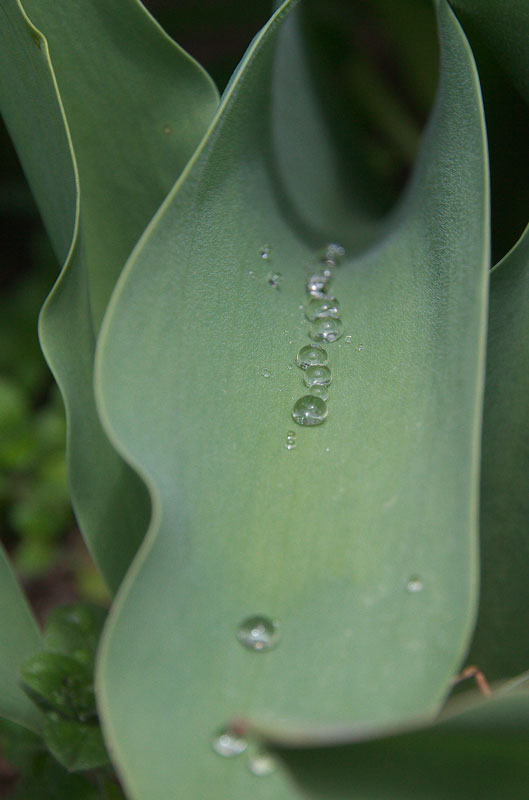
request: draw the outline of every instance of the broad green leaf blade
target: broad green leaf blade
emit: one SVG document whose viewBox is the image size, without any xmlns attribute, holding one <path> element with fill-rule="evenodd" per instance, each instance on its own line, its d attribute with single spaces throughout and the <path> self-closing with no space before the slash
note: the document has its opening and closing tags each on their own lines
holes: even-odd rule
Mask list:
<svg viewBox="0 0 529 800">
<path fill-rule="evenodd" d="M 217 104 L 217 92 L 204 72 L 160 30 L 136 0 L 114 0 L 105 3 L 31 2 L 15 3 L 4 0 L 1 7 L 7 21 L 2 105 L 6 120 L 59 257 L 62 261 L 71 247 L 67 263 L 43 310 L 40 327 L 41 343 L 64 397 L 68 420 L 69 473 L 73 505 L 91 553 L 111 588 L 116 589 L 140 542 L 148 522 L 149 500 L 142 484 L 114 452 L 99 425 L 93 399 L 92 369 L 96 332 L 114 282 L 134 244 L 202 137 Z M 40 28 L 39 32 L 28 22 L 25 11 Z M 53 69 L 45 37 L 49 37 Z"/>
<path fill-rule="evenodd" d="M 434 725 L 363 742 L 356 731 L 352 741 L 340 745 L 306 749 L 282 747 L 276 751 L 276 757 L 289 771 L 296 784 L 296 797 L 323 800 L 406 800 L 412 797 L 418 800 L 466 800 L 479 797 L 488 800 L 525 800 L 529 791 L 529 765 L 527 759 L 527 749 L 529 745 L 529 694 L 520 692 L 509 695 L 499 695 L 490 700 L 470 705 Z"/>
<path fill-rule="evenodd" d="M 18 669 L 23 660 L 37 651 L 42 647 L 40 632 L 19 584 L 9 564 L 4 550 L 0 546 L 0 606 L 3 610 L 0 619 L 0 716 L 36 730 L 41 725 L 41 715 L 35 705 L 27 698 L 19 684 Z"/>
<path fill-rule="evenodd" d="M 529 375 L 527 369 L 527 357 L 529 346 L 529 228 L 515 247 L 492 271 L 491 277 L 484 424 L 483 431 L 481 522 L 482 584 L 478 622 L 470 657 L 492 679 L 516 674 L 529 666 L 529 608 L 527 602 L 527 578 L 529 570 L 529 544 L 527 530 L 529 511 L 528 463 L 529 457 Z"/>
<path fill-rule="evenodd" d="M 307 262 L 314 262 L 313 238 L 300 236 L 297 218 L 288 212 L 272 108 L 287 84 L 275 68 L 281 37 L 297 19 L 286 2 L 250 49 L 197 156 L 163 206 L 127 265 L 113 296 L 100 335 L 96 376 L 99 408 L 113 441 L 149 482 L 154 508 L 149 535 L 129 574 L 106 628 L 97 671 L 99 707 L 108 743 L 131 798 L 157 800 L 181 790 L 189 797 L 288 798 L 291 791 L 278 776 L 260 782 L 249 770 L 245 759 L 222 759 L 211 748 L 211 737 L 234 717 L 293 720 L 305 724 L 369 722 L 380 725 L 436 711 L 463 656 L 474 621 L 476 598 L 476 509 L 488 261 L 488 190 L 483 120 L 478 81 L 468 44 L 447 5 L 439 5 L 444 63 L 438 97 L 412 184 L 383 241 L 359 259 L 346 259 L 333 282 L 348 336 L 328 347 L 333 380 L 327 421 L 317 429 L 298 428 L 295 450 L 284 447 L 294 400 L 304 394 L 301 371 L 291 365 L 298 348 L 310 341 L 298 304 L 303 301 Z M 279 621 L 281 639 L 271 652 L 252 652 L 237 641 L 238 625 L 257 614 Z M 268 285 L 268 269 L 283 273 L 279 290 Z M 351 231 L 342 244 L 355 243 L 356 213 L 351 209 Z M 271 259 L 262 262 L 260 247 L 271 244 Z"/>
</svg>

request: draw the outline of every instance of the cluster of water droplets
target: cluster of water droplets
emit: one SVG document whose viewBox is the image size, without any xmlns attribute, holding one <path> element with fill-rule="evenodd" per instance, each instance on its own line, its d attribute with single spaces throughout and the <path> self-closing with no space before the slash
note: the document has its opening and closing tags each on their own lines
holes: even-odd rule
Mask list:
<svg viewBox="0 0 529 800">
<path fill-rule="evenodd" d="M 307 320 L 311 323 L 309 335 L 316 344 L 302 346 L 297 355 L 296 364 L 304 373 L 304 382 L 310 392 L 297 400 L 293 407 L 292 416 L 296 423 L 303 426 L 315 426 L 323 423 L 328 415 L 327 401 L 329 396 L 328 388 L 332 379 L 327 352 L 318 342 L 331 343 L 339 339 L 343 333 L 343 326 L 340 316 L 340 302 L 330 293 L 330 285 L 336 268 L 345 254 L 344 248 L 340 244 L 330 243 L 321 251 L 306 281 L 305 289 L 308 296 L 303 308 Z"/>
</svg>

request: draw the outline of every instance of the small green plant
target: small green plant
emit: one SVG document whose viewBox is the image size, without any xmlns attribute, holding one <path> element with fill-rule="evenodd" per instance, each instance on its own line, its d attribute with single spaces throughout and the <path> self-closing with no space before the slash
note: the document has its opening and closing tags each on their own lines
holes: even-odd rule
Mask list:
<svg viewBox="0 0 529 800">
<path fill-rule="evenodd" d="M 0 562 L 1 708 L 8 741 L 25 725 L 24 766 L 30 788 L 44 763 L 52 772 L 49 796 L 119 797 L 109 758 L 129 800 L 209 800 L 327 798 L 526 798 L 529 787 L 526 746 L 529 735 L 527 570 L 528 330 L 529 253 L 526 139 L 512 131 L 527 131 L 529 6 L 496 0 L 372 1 L 368 8 L 399 43 L 400 73 L 409 76 L 409 107 L 426 107 L 429 87 L 416 76 L 429 63 L 439 82 L 423 135 L 360 50 L 346 62 L 347 39 L 362 17 L 356 5 L 285 0 L 254 39 L 220 98 L 207 72 L 167 37 L 137 0 L 2 0 L 2 110 L 63 270 L 40 313 L 40 341 L 65 403 L 70 495 L 83 537 L 114 599 L 108 618 L 88 606 L 55 611 L 41 634 L 6 558 Z M 458 675 L 469 663 L 490 695 L 472 691 L 447 701 Z M 436 23 L 441 47 L 438 76 L 430 33 Z M 404 190 L 401 171 L 414 158 Z"/>
</svg>

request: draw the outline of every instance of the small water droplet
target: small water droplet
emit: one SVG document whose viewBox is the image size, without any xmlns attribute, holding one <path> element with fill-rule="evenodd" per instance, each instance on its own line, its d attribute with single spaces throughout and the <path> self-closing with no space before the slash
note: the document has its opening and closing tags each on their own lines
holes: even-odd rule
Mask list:
<svg viewBox="0 0 529 800">
<path fill-rule="evenodd" d="M 297 424 L 304 426 L 315 426 L 323 423 L 327 417 L 328 411 L 326 402 L 319 397 L 310 394 L 302 397 L 296 401 L 292 413 L 292 417 Z"/>
<path fill-rule="evenodd" d="M 235 734 L 228 730 L 224 729 L 216 734 L 212 741 L 212 747 L 218 755 L 225 757 L 233 757 L 241 754 L 247 749 L 247 741 L 242 737 Z"/>
<path fill-rule="evenodd" d="M 293 431 L 288 431 L 286 437 L 286 441 L 285 445 L 287 449 L 287 450 L 291 450 L 295 448 L 296 446 L 296 433 Z"/>
<path fill-rule="evenodd" d="M 418 576 L 414 575 L 408 579 L 407 586 L 407 591 L 411 593 L 417 593 L 423 591 L 424 585 L 422 579 Z"/>
<path fill-rule="evenodd" d="M 250 278 L 254 279 L 255 277 L 254 271 L 253 270 L 249 270 L 248 273 L 250 277 Z"/>
<path fill-rule="evenodd" d="M 349 344 L 352 343 L 352 337 L 351 335 L 347 335 L 345 338 L 345 343 Z"/>
<path fill-rule="evenodd" d="M 287 367 L 288 370 L 292 370 L 293 368 L 293 364 L 288 364 Z"/>
<path fill-rule="evenodd" d="M 332 242 L 326 245 L 323 249 L 321 254 L 320 259 L 324 261 L 329 262 L 336 264 L 340 262 L 345 255 L 346 252 L 344 247 L 336 243 Z"/>
<path fill-rule="evenodd" d="M 237 631 L 237 639 L 247 648 L 260 652 L 269 650 L 276 646 L 279 639 L 279 624 L 263 616 L 254 616 L 246 619 L 242 622 Z"/>
<path fill-rule="evenodd" d="M 271 754 L 264 751 L 259 751 L 249 757 L 249 770 L 255 775 L 259 777 L 264 777 L 271 774 L 277 770 L 277 763 Z"/>
<path fill-rule="evenodd" d="M 305 308 L 305 315 L 309 321 L 313 321 L 319 318 L 331 317 L 336 318 L 339 316 L 339 303 L 337 299 L 332 297 L 323 297 L 321 298 L 312 298 Z"/>
<path fill-rule="evenodd" d="M 266 368 L 265 367 L 262 371 L 262 373 L 263 377 L 268 378 L 271 376 L 271 372 L 270 369 Z"/>
<path fill-rule="evenodd" d="M 330 271 L 325 271 L 326 275 L 322 270 L 322 272 L 311 275 L 306 282 L 306 291 L 314 297 L 318 297 L 325 296 L 327 292 L 327 286 L 331 276 Z"/>
<path fill-rule="evenodd" d="M 167 125 L 164 126 L 163 131 L 165 135 L 169 135 L 171 132 L 172 131 L 171 126 L 167 124 Z"/>
<path fill-rule="evenodd" d="M 310 336 L 313 340 L 331 342 L 335 341 L 341 337 L 343 332 L 343 325 L 341 320 L 333 318 L 319 318 L 312 323 L 310 331 Z"/>
<path fill-rule="evenodd" d="M 331 371 L 328 366 L 311 366 L 306 369 L 304 376 L 304 384 L 309 387 L 316 385 L 328 386 L 331 382 L 332 378 Z"/>
<path fill-rule="evenodd" d="M 283 278 L 282 274 L 278 272 L 270 272 L 267 276 L 267 281 L 269 285 L 273 288 L 278 289 L 280 288 L 280 283 L 282 282 Z"/>
<path fill-rule="evenodd" d="M 260 255 L 263 260 L 269 260 L 271 257 L 271 246 L 269 245 L 263 245 L 260 250 Z"/>
<path fill-rule="evenodd" d="M 318 345 L 306 345 L 300 349 L 296 357 L 296 364 L 302 369 L 306 369 L 311 366 L 324 366 L 328 364 L 328 356 L 324 348 Z"/>
<path fill-rule="evenodd" d="M 359 351 L 363 351 L 364 350 L 364 346 L 363 344 L 359 344 L 357 348 Z"/>
<path fill-rule="evenodd" d="M 329 396 L 329 392 L 326 386 L 316 384 L 311 386 L 311 394 L 316 397 L 323 399 L 321 400 L 327 401 Z"/>
<path fill-rule="evenodd" d="M 330 447 L 326 447 L 325 450 L 325 452 L 330 452 L 331 447 L 330 449 Z"/>
</svg>

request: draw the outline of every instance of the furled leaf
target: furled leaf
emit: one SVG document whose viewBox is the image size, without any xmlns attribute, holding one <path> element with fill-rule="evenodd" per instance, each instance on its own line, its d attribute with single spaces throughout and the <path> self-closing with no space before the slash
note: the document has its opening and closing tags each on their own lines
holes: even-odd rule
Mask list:
<svg viewBox="0 0 529 800">
<path fill-rule="evenodd" d="M 42 647 L 40 632 L 19 584 L 9 564 L 4 550 L 0 546 L 0 606 L 2 610 L 0 617 L 0 684 L 0 716 L 4 717 L 27 727 L 35 729 L 41 725 L 41 716 L 38 710 L 19 687 L 18 668 L 22 661 Z"/>
<path fill-rule="evenodd" d="M 299 347 L 310 342 L 300 308 L 309 264 L 316 266 L 315 246 L 335 237 L 351 250 L 358 245 L 358 213 L 352 200 L 349 215 L 331 216 L 317 191 L 335 181 L 314 142 L 316 104 L 299 109 L 303 122 L 290 128 L 282 113 L 292 92 L 282 39 L 299 20 L 286 2 L 252 45 L 226 93 L 208 137 L 147 231 L 120 279 L 100 334 L 96 379 L 100 412 L 113 441 L 148 481 L 153 501 L 152 527 L 107 623 L 98 665 L 99 708 L 109 746 L 131 799 L 152 800 L 183 792 L 189 797 L 291 798 L 280 776 L 257 779 L 241 759 L 220 758 L 211 747 L 212 738 L 234 717 L 294 720 L 304 725 L 334 723 L 385 725 L 436 711 L 468 646 L 476 607 L 476 535 L 481 405 L 488 266 L 488 190 L 483 120 L 478 81 L 469 46 L 447 4 L 440 2 L 443 71 L 437 99 L 412 182 L 399 209 L 385 222 L 386 236 L 361 257 L 345 259 L 333 282 L 347 336 L 328 346 L 332 377 L 328 420 L 317 428 L 296 427 L 291 418 L 292 403 L 304 393 L 301 371 L 292 362 Z M 241 622 L 260 614 L 280 624 L 277 647 L 254 652 L 236 640 Z M 285 448 L 287 431 L 296 428 L 296 448 Z M 298 147 L 307 161 L 284 159 Z M 271 248 L 265 260 L 259 253 L 266 243 Z"/>
<path fill-rule="evenodd" d="M 116 589 L 145 531 L 150 505 L 142 483 L 115 454 L 99 426 L 93 400 L 92 367 L 96 333 L 117 276 L 142 231 L 202 137 L 218 102 L 215 87 L 197 64 L 167 38 L 136 0 L 111 0 L 102 4 L 93 0 L 81 4 L 58 0 L 2 0 L 2 109 L 57 254 L 66 265 L 42 313 L 40 331 L 42 346 L 64 396 L 68 419 L 69 474 L 73 504 L 86 541 L 110 588 Z"/>
<path fill-rule="evenodd" d="M 279 763 L 286 767 L 296 784 L 296 797 L 323 800 L 414 800 L 466 800 L 479 797 L 488 800 L 525 800 L 529 791 L 529 764 L 526 756 L 529 743 L 529 694 L 517 692 L 466 706 L 430 727 L 423 726 L 377 739 L 362 741 L 361 732 L 354 732 L 353 741 L 317 748 L 281 747 L 274 753 Z"/>
</svg>

